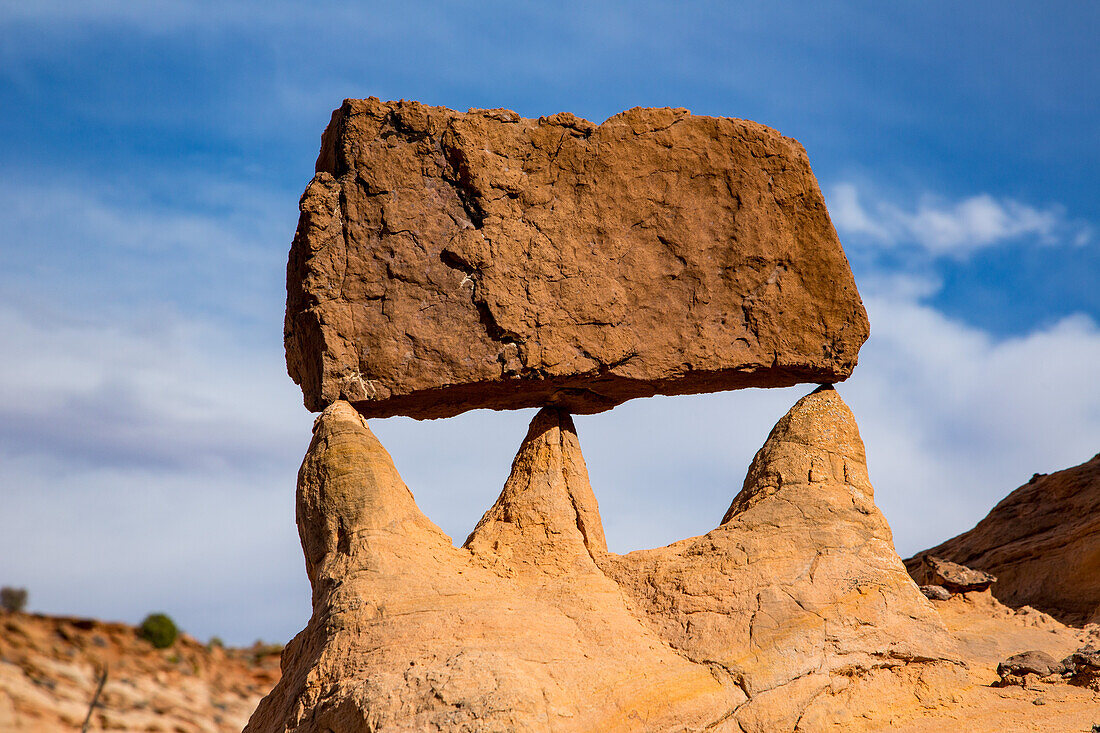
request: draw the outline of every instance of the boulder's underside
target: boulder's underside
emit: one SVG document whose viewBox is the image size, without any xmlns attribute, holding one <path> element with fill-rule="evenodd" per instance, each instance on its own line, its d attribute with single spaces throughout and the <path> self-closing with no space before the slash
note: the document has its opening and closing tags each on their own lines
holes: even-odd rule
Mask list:
<svg viewBox="0 0 1100 733">
<path fill-rule="evenodd" d="M 678 109 L 632 109 L 597 125 L 564 113 L 532 121 L 505 110 L 456 111 L 409 102 L 349 100 L 335 112 L 323 138 L 316 176 L 305 191 L 289 264 L 285 339 L 288 369 L 314 412 L 341 398 L 367 416 L 445 417 L 476 408 L 501 409 L 553 405 L 577 414 L 602 411 L 633 397 L 839 381 L 850 375 L 869 330 L 866 314 L 805 153 L 798 143 L 752 121 L 695 116 Z"/>
</svg>

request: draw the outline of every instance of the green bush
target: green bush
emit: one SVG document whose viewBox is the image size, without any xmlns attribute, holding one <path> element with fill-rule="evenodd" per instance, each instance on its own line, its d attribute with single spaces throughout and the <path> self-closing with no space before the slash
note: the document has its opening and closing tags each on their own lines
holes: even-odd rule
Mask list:
<svg viewBox="0 0 1100 733">
<path fill-rule="evenodd" d="M 147 640 L 159 649 L 164 649 L 172 646 L 178 635 L 178 629 L 170 617 L 162 613 L 154 613 L 147 616 L 142 623 L 140 629 L 140 636 Z"/>
<path fill-rule="evenodd" d="M 28 594 L 25 588 L 6 587 L 0 588 L 0 607 L 5 611 L 13 613 L 23 611 L 26 605 Z"/>
</svg>

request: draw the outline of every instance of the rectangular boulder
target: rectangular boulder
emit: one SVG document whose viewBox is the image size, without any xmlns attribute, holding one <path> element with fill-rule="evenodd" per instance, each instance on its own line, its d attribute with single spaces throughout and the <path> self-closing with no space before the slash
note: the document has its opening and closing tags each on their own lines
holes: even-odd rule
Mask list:
<svg viewBox="0 0 1100 733">
<path fill-rule="evenodd" d="M 805 152 L 799 143 L 755 122 L 693 115 L 682 109 L 631 109 L 597 125 L 565 113 L 533 120 L 505 110 L 456 111 L 409 102 L 370 100 L 346 100 L 324 132 L 316 174 L 301 199 L 301 216 L 288 263 L 285 340 L 288 369 L 312 411 L 344 398 L 366 416 L 446 417 L 474 408 L 506 409 L 552 405 L 577 413 L 600 412 L 631 398 L 838 381 L 850 376 L 868 332 L 867 316 Z"/>
</svg>

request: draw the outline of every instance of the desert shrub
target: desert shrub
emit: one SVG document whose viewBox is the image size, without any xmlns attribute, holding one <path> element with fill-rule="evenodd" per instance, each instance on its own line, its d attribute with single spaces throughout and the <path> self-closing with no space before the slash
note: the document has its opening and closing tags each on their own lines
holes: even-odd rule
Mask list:
<svg viewBox="0 0 1100 733">
<path fill-rule="evenodd" d="M 178 635 L 178 629 L 170 617 L 162 613 L 154 613 L 147 616 L 142 623 L 140 629 L 140 636 L 147 640 L 160 650 L 172 646 Z"/>
<path fill-rule="evenodd" d="M 25 608 L 28 596 L 28 591 L 24 588 L 5 587 L 0 588 L 0 607 L 5 611 L 13 613 L 20 612 Z"/>
<path fill-rule="evenodd" d="M 266 657 L 281 654 L 284 645 L 275 643 L 267 643 L 258 638 L 249 650 L 251 655 L 253 664 L 258 664 Z"/>
<path fill-rule="evenodd" d="M 224 643 L 222 639 L 218 636 L 212 636 L 209 641 L 207 645 L 208 649 L 212 650 L 216 648 L 224 648 Z"/>
</svg>

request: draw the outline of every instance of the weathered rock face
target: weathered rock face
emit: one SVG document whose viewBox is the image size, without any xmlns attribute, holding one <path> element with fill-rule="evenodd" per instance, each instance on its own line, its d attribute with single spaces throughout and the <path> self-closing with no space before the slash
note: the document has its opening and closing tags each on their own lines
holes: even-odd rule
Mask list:
<svg viewBox="0 0 1100 733">
<path fill-rule="evenodd" d="M 873 502 L 860 439 L 850 412 L 831 388 L 808 395 L 775 427 L 721 526 L 706 535 L 663 548 L 619 556 L 606 551 L 598 509 L 571 421 L 562 411 L 546 408 L 535 418 L 500 497 L 460 549 L 420 512 L 389 458 L 354 407 L 340 400 L 323 411 L 299 477 L 299 526 L 314 594 L 314 617 L 283 653 L 283 679 L 255 712 L 247 731 L 531 730 L 578 731 L 783 731 L 828 714 L 823 701 L 856 678 L 906 666 L 952 669 L 953 641 L 892 550 L 889 529 Z"/>
<path fill-rule="evenodd" d="M 924 555 L 934 555 L 997 575 L 993 594 L 1010 606 L 1030 605 L 1070 622 L 1100 622 L 1100 454 L 1084 464 L 1048 475 L 1037 475 L 1028 483 L 1012 492 L 971 530 L 906 560 L 907 565 L 916 568 Z"/>
<path fill-rule="evenodd" d="M 536 419 L 501 497 L 462 549 L 457 547 L 419 511 L 384 450 L 351 405 L 337 401 L 320 416 L 299 483 L 299 525 L 314 593 L 314 613 L 308 627 L 291 642 L 284 656 L 285 677 L 256 710 L 248 731 L 528 730 L 629 730 L 645 715 L 660 728 L 672 728 L 679 717 L 699 727 L 745 700 L 740 690 L 725 688 L 708 670 L 682 659 L 629 612 L 617 587 L 597 570 L 590 553 L 600 551 L 599 518 L 569 421 L 550 411 Z"/>
<path fill-rule="evenodd" d="M 800 400 L 776 426 L 750 466 L 743 489 L 734 500 L 720 527 L 703 536 L 658 549 L 607 557 L 606 568 L 671 645 L 693 660 L 715 667 L 745 689 L 752 699 L 736 717 L 743 730 L 793 730 L 809 701 L 831 689 L 842 670 L 865 670 L 951 656 L 951 643 L 931 605 L 907 575 L 893 547 L 890 529 L 874 503 L 862 442 L 851 413 L 834 390 L 823 388 Z"/>
<path fill-rule="evenodd" d="M 306 189 L 289 263 L 285 342 L 288 368 L 315 412 L 338 399 L 350 400 L 365 416 L 443 417 L 471 409 L 555 405 L 574 413 L 599 412 L 634 397 L 842 380 L 850 375 L 868 333 L 867 318 L 805 153 L 798 143 L 752 121 L 694 116 L 677 109 L 632 109 L 597 126 L 565 113 L 533 121 L 504 110 L 457 112 L 413 103 L 383 103 L 373 99 L 345 101 L 324 133 L 316 176 Z"/>
</svg>

